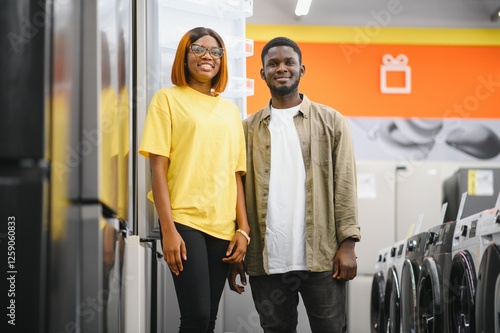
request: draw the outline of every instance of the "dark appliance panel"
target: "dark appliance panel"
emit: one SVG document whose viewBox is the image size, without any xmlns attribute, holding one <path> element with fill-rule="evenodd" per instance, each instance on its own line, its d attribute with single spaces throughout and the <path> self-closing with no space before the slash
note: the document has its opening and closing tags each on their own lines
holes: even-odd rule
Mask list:
<svg viewBox="0 0 500 333">
<path fill-rule="evenodd" d="M 49 61 L 48 56 L 45 52 L 46 38 L 46 29 L 50 30 L 50 23 L 43 19 L 50 14 L 50 7 L 43 1 L 32 0 L 24 1 L 9 0 L 1 2 L 0 9 L 0 64 L 1 77 L 0 82 L 0 104 L 1 108 L 0 123 L 0 161 L 27 159 L 41 159 L 45 157 L 47 142 L 45 138 L 48 132 L 45 108 L 46 96 L 45 86 L 48 81 L 46 74 L 46 65 Z"/>
</svg>

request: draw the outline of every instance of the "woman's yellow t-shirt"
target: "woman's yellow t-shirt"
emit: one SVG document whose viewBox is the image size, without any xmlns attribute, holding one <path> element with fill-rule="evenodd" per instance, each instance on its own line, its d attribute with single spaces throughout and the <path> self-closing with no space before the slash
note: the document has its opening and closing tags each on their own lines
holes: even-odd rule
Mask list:
<svg viewBox="0 0 500 333">
<path fill-rule="evenodd" d="M 237 191 L 235 173 L 239 171 L 246 172 L 246 160 L 245 141 L 240 114 L 236 105 L 225 98 L 205 95 L 189 87 L 175 86 L 159 90 L 151 101 L 146 119 L 139 153 L 149 159 L 149 153 L 169 157 L 169 168 L 166 176 L 170 195 L 172 215 L 175 222 L 191 227 L 221 239 L 229 240 L 233 237 L 235 230 Z M 152 191 L 147 196 L 153 201 Z"/>
</svg>

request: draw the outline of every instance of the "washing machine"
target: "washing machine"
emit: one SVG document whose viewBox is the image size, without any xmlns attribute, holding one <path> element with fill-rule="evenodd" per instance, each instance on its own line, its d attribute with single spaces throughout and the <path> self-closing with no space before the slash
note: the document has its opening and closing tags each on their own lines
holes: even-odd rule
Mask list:
<svg viewBox="0 0 500 333">
<path fill-rule="evenodd" d="M 401 297 L 401 285 L 400 283 L 402 267 L 405 260 L 406 240 L 402 240 L 395 243 L 392 247 L 389 254 L 392 264 L 387 269 L 384 299 L 384 315 L 386 332 L 400 333 L 401 329 L 401 315 L 400 311 Z"/>
<path fill-rule="evenodd" d="M 417 332 L 417 327 L 416 323 L 417 315 L 417 286 L 421 268 L 423 263 L 428 240 L 430 235 L 429 231 L 425 231 L 409 237 L 406 242 L 405 259 L 402 266 L 401 277 L 401 322 L 402 332 L 407 333 L 413 333 Z"/>
<path fill-rule="evenodd" d="M 385 278 L 387 271 L 387 260 L 389 256 L 391 247 L 387 247 L 379 250 L 375 266 L 375 272 L 372 281 L 370 315 L 370 325 L 372 333 L 378 333 L 385 332 L 384 306 Z"/>
<path fill-rule="evenodd" d="M 481 333 L 500 333 L 500 321 L 498 307 L 499 309 L 500 290 L 498 281 L 500 278 L 500 208 L 496 208 L 488 211 L 490 214 L 495 216 L 495 218 L 486 220 L 478 226 L 482 244 L 485 249 L 482 254 L 477 277 L 476 304 L 476 332 Z"/>
<path fill-rule="evenodd" d="M 429 229 L 429 237 L 424 259 L 418 282 L 417 293 L 418 291 L 417 302 L 417 326 L 418 332 L 431 332 L 442 333 L 449 332 L 446 313 L 445 309 L 449 300 L 447 281 L 450 273 L 452 260 L 452 246 L 456 221 L 452 221 L 443 223 Z"/>
<path fill-rule="evenodd" d="M 478 234 L 478 225 L 482 219 L 487 218 L 482 212 L 456 221 L 452 246 L 452 261 L 448 281 L 448 293 L 449 301 L 446 309 L 449 332 L 474 332 L 475 328 L 475 299 L 477 283 L 477 270 L 479 266 L 480 258 L 482 252 L 481 245 L 481 239 Z"/>
<path fill-rule="evenodd" d="M 499 230 L 498 215 L 497 210 L 491 209 L 461 219 L 456 222 L 452 247 L 452 263 L 448 281 L 449 283 L 448 288 L 447 319 L 450 332 L 474 332 L 476 325 L 476 317 L 475 313 L 476 309 L 477 277 L 482 257 L 488 247 L 495 236 L 495 228 Z"/>
<path fill-rule="evenodd" d="M 500 276 L 498 276 L 495 290 L 496 299 L 495 308 L 495 326 L 497 330 L 496 333 L 498 333 L 500 330 Z"/>
</svg>

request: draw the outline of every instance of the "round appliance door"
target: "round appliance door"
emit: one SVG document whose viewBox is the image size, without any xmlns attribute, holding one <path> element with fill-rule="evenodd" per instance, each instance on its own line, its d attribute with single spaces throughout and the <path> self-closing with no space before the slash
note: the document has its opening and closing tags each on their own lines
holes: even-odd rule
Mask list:
<svg viewBox="0 0 500 333">
<path fill-rule="evenodd" d="M 396 269 L 394 266 L 389 269 L 387 276 L 387 279 L 385 291 L 384 304 L 384 313 L 386 325 L 386 332 L 396 333 L 400 333 L 400 299 L 401 295 L 398 276 Z"/>
<path fill-rule="evenodd" d="M 497 280 L 500 275 L 500 244 L 493 243 L 486 249 L 481 259 L 481 263 L 478 272 L 477 281 L 476 304 L 476 332 L 500 332 L 500 327 L 495 327 L 495 316 L 499 316 L 497 312 L 495 315 L 495 309 L 496 299 L 500 297 L 499 293 L 496 289 Z"/>
<path fill-rule="evenodd" d="M 370 325 L 372 333 L 380 333 L 385 332 L 385 327 L 384 325 L 385 321 L 383 316 L 384 302 L 384 295 L 385 283 L 383 273 L 380 271 L 374 274 L 372 281 L 371 296 L 370 319 Z"/>
<path fill-rule="evenodd" d="M 475 299 L 477 280 L 474 262 L 468 250 L 457 252 L 452 261 L 449 282 L 449 302 L 447 306 L 448 320 L 448 325 L 451 332 L 473 333 L 475 329 Z"/>
<path fill-rule="evenodd" d="M 495 291 L 496 299 L 497 300 L 495 306 L 495 326 L 496 330 L 495 333 L 500 333 L 500 274 L 497 279 L 496 287 Z"/>
<path fill-rule="evenodd" d="M 416 332 L 417 304 L 417 287 L 420 268 L 417 262 L 406 259 L 403 264 L 401 278 L 401 310 L 402 332 L 410 332 L 408 333 Z"/>
<path fill-rule="evenodd" d="M 441 308 L 441 301 L 442 295 L 439 282 L 439 276 L 436 263 L 432 257 L 427 257 L 424 260 L 418 281 L 417 294 L 417 306 L 418 310 L 417 317 L 417 323 L 418 331 L 422 333 L 432 332 L 439 333 L 443 333 L 443 312 Z"/>
</svg>

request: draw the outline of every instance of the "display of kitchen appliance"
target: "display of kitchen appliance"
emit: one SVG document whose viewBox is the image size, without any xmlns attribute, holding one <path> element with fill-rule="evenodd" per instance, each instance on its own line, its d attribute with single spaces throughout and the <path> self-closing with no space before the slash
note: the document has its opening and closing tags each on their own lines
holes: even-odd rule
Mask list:
<svg viewBox="0 0 500 333">
<path fill-rule="evenodd" d="M 3 38 L 1 58 L 2 67 L 0 102 L 2 109 L 0 116 L 0 202 L 0 214 L 5 220 L 0 233 L 12 236 L 8 242 L 0 237 L 0 248 L 5 254 L 11 245 L 13 260 L 9 272 L 14 290 L 7 302 L 13 305 L 12 314 L 16 332 L 118 332 L 123 330 L 123 259 L 130 218 L 129 193 L 133 193 L 130 169 L 130 127 L 132 87 L 132 0 L 46 1 L 5 1 L 0 5 L 2 20 L 0 27 Z"/>
</svg>

